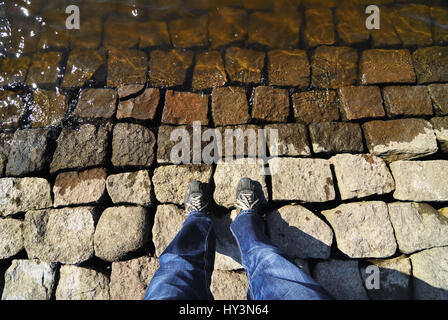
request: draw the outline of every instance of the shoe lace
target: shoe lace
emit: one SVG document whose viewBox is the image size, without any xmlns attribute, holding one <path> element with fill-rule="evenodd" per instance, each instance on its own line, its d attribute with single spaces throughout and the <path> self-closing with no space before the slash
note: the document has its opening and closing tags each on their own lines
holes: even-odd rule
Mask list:
<svg viewBox="0 0 448 320">
<path fill-rule="evenodd" d="M 201 211 L 208 206 L 206 205 L 208 204 L 204 204 L 202 200 L 202 195 L 194 195 L 190 197 L 190 201 L 188 205 L 188 212 L 197 211 Z"/>
<path fill-rule="evenodd" d="M 253 209 L 255 206 L 259 201 L 259 199 L 255 199 L 254 201 L 254 196 L 252 192 L 248 193 L 241 193 L 236 201 L 236 207 L 240 209 L 241 210 L 246 210 Z"/>
</svg>

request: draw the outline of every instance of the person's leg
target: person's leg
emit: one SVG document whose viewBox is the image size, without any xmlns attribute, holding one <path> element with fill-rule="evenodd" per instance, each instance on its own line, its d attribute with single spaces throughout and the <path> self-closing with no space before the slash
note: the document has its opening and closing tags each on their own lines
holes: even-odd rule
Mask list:
<svg viewBox="0 0 448 320">
<path fill-rule="evenodd" d="M 199 300 L 213 299 L 210 289 L 211 279 L 212 272 L 214 268 L 214 262 L 216 241 L 211 219 L 204 211 L 204 199 L 194 198 L 195 193 L 193 193 L 193 205 L 186 200 L 186 210 L 189 215 L 178 234 L 164 251 L 159 258 L 159 267 L 152 279 L 146 292 L 144 300 Z M 199 185 L 194 185 L 193 188 L 200 188 Z M 192 193 L 188 191 L 187 196 Z"/>
<path fill-rule="evenodd" d="M 155 273 L 150 283 L 144 298 L 146 300 L 167 300 L 212 299 L 212 295 L 210 291 L 211 275 L 214 267 L 215 245 L 215 236 L 212 226 L 211 218 L 202 213 L 198 212 L 196 213 L 191 213 L 185 222 L 181 230 L 159 258 L 160 267 Z"/>
<path fill-rule="evenodd" d="M 264 222 L 260 215 L 256 211 L 261 202 L 257 192 L 255 182 L 248 180 L 241 179 L 237 194 L 237 206 L 239 209 L 239 213 L 231 225 L 230 228 L 238 244 L 241 252 L 242 264 L 245 269 L 249 281 L 248 298 L 258 300 L 300 300 L 333 299 L 330 295 L 317 283 L 308 275 L 298 267 L 288 258 L 284 252 L 274 245 L 264 232 Z"/>
</svg>

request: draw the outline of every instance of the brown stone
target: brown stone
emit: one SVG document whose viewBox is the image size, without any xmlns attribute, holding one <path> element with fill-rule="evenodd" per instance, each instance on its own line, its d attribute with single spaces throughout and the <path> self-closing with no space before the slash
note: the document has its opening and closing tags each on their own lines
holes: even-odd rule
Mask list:
<svg viewBox="0 0 448 320">
<path fill-rule="evenodd" d="M 382 100 L 380 88 L 375 86 L 352 86 L 339 89 L 339 94 L 341 102 L 341 112 L 343 120 L 357 120 L 367 118 L 376 118 L 385 116 Z"/>
<path fill-rule="evenodd" d="M 248 13 L 244 10 L 227 7 L 217 9 L 217 7 L 209 13 L 209 36 L 211 47 L 215 48 L 227 45 L 237 41 L 241 41 L 246 39 L 247 33 Z"/>
<path fill-rule="evenodd" d="M 312 60 L 312 86 L 318 88 L 337 88 L 353 84 L 356 82 L 357 72 L 357 66 L 358 56 L 356 50 L 348 47 L 340 47 L 320 46 L 315 50 Z"/>
<path fill-rule="evenodd" d="M 212 93 L 212 114 L 214 123 L 216 126 L 223 125 L 241 124 L 249 122 L 250 118 L 249 113 L 249 108 L 246 95 L 246 92 L 244 88 L 236 87 L 223 87 L 219 88 L 215 88 Z"/>
<path fill-rule="evenodd" d="M 102 17 L 98 16 L 92 17 L 83 17 L 82 24 L 82 28 L 78 29 L 74 29 L 70 30 L 70 43 L 72 48 L 97 49 L 100 45 L 102 34 L 103 25 L 102 22 Z M 87 11 L 80 10 L 83 14 Z"/>
<path fill-rule="evenodd" d="M 118 17 L 114 15 L 110 15 L 107 19 L 104 24 L 104 37 L 103 44 L 106 49 L 126 49 L 135 47 L 138 43 L 139 39 L 139 27 L 135 19 L 126 18 L 122 17 Z"/>
<path fill-rule="evenodd" d="M 51 49 L 63 49 L 68 48 L 69 42 L 69 31 L 65 28 L 59 26 L 65 26 L 65 22 L 64 11 L 59 8 L 53 7 L 55 8 L 48 8 L 41 12 L 42 19 L 45 23 L 39 31 L 38 44 L 38 49 L 42 50 Z"/>
<path fill-rule="evenodd" d="M 270 10 L 273 8 L 274 2 L 273 0 L 243 0 L 241 1 L 244 8 L 251 10 Z"/>
<path fill-rule="evenodd" d="M 168 90 L 165 97 L 165 104 L 162 117 L 162 123 L 167 124 L 193 124 L 194 121 L 200 121 L 202 125 L 208 125 L 208 120 L 207 116 L 208 112 L 208 103 L 209 95 L 199 94 L 187 92 L 180 92 Z"/>
<path fill-rule="evenodd" d="M 117 119 L 128 118 L 132 118 L 141 120 L 145 120 L 149 119 L 153 120 L 155 116 L 159 102 L 160 96 L 159 90 L 154 88 L 148 88 L 143 91 L 143 93 L 134 98 L 129 99 L 124 101 L 120 101 L 118 106 L 117 115 L 116 114 Z"/>
<path fill-rule="evenodd" d="M 392 9 L 393 21 L 395 29 L 399 36 L 404 46 L 423 46 L 432 44 L 432 40 L 431 21 L 428 6 L 419 4 L 412 4 L 396 9 Z"/>
<path fill-rule="evenodd" d="M 432 84 L 428 86 L 429 93 L 431 97 L 433 104 L 435 113 L 437 116 L 448 115 L 448 84 Z"/>
<path fill-rule="evenodd" d="M 59 69 L 59 65 L 62 58 L 62 52 L 45 52 L 43 53 L 37 53 L 33 55 L 32 62 L 30 67 L 28 73 L 26 84 L 30 85 L 35 84 L 55 84 L 58 79 Z"/>
<path fill-rule="evenodd" d="M 149 20 L 143 22 L 139 24 L 139 47 L 142 48 L 160 46 L 165 46 L 170 44 L 170 39 L 166 22 L 164 21 L 155 21 Z"/>
<path fill-rule="evenodd" d="M 349 5 L 351 6 L 344 5 L 342 6 L 338 6 L 335 11 L 335 16 L 336 26 L 337 32 L 343 44 L 351 45 L 364 43 L 368 41 L 370 36 L 370 31 L 366 27 L 366 22 L 365 7 L 357 6 Z"/>
<path fill-rule="evenodd" d="M 417 79 L 419 84 L 434 82 L 444 82 L 448 81 L 448 47 L 435 46 L 435 47 L 420 48 L 413 52 L 413 56 L 415 71 L 417 75 Z"/>
<path fill-rule="evenodd" d="M 351 152 L 358 153 L 363 152 L 364 148 L 362 140 L 362 133 L 360 125 L 356 123 L 332 122 L 324 122 L 320 123 L 314 123 L 309 126 L 309 131 L 314 153 L 334 153 Z"/>
<path fill-rule="evenodd" d="M 373 47 L 377 48 L 397 46 L 401 46 L 401 41 L 398 35 L 395 30 L 393 23 L 393 15 L 388 8 L 380 7 L 380 29 L 372 29 L 371 31 L 372 41 Z"/>
<path fill-rule="evenodd" d="M 207 46 L 208 42 L 207 31 L 208 18 L 206 14 L 198 18 L 184 18 L 172 20 L 169 23 L 169 27 L 172 43 L 175 48 L 185 48 L 203 46 Z"/>
<path fill-rule="evenodd" d="M 196 57 L 196 62 L 193 75 L 192 86 L 193 90 L 200 90 L 222 86 L 227 82 L 227 77 L 221 55 L 218 51 L 209 51 L 207 52 L 199 53 Z"/>
<path fill-rule="evenodd" d="M 112 263 L 112 270 L 110 280 L 110 295 L 112 300 L 142 300 L 146 292 L 148 286 L 155 272 L 159 266 L 158 259 L 146 256 L 126 261 Z"/>
<path fill-rule="evenodd" d="M 307 9 L 305 12 L 305 17 L 306 23 L 304 32 L 304 36 L 305 44 L 309 47 L 315 47 L 321 45 L 331 45 L 335 43 L 335 33 L 333 21 L 333 14 L 331 9 L 327 8 L 322 8 L 316 9 Z"/>
<path fill-rule="evenodd" d="M 25 56 L 18 58 L 4 58 L 0 60 L 0 86 L 7 86 L 5 85 L 13 86 L 14 84 L 25 83 L 25 80 L 29 65 L 30 65 L 30 58 Z"/>
<path fill-rule="evenodd" d="M 17 57 L 23 54 L 34 53 L 36 50 L 39 37 L 36 36 L 36 30 L 39 30 L 40 26 L 38 22 L 33 19 L 23 18 L 23 13 L 21 13 L 20 17 L 14 18 L 14 23 L 9 23 L 10 30 L 7 37 L 2 36 L 4 47 L 2 48 L 6 48 L 8 56 L 15 56 Z"/>
<path fill-rule="evenodd" d="M 431 18 L 434 22 L 433 23 L 433 32 L 434 42 L 437 44 L 448 43 L 448 31 L 446 27 L 448 24 L 448 8 L 439 6 L 434 6 L 430 8 L 430 12 Z"/>
<path fill-rule="evenodd" d="M 279 89 L 268 87 L 262 86 L 254 89 L 253 96 L 253 100 L 252 117 L 257 120 L 265 122 L 286 122 L 289 115 L 289 95 L 287 90 L 283 89 Z"/>
<path fill-rule="evenodd" d="M 416 78 L 413 67 L 411 55 L 408 50 L 396 50 L 376 49 L 374 50 L 369 50 L 363 51 L 360 64 L 360 75 L 362 84 L 397 83 L 415 83 Z"/>
<path fill-rule="evenodd" d="M 11 91 L 0 91 L 0 128 L 18 128 L 19 120 L 25 111 L 25 105 L 19 95 Z"/>
<path fill-rule="evenodd" d="M 56 126 L 60 125 L 65 116 L 65 115 L 68 110 L 67 97 L 59 91 L 36 89 L 33 93 L 34 98 L 33 101 L 32 112 L 29 117 L 31 124 L 32 128 L 40 128 L 50 126 Z"/>
<path fill-rule="evenodd" d="M 236 47 L 231 47 L 226 50 L 225 60 L 226 70 L 229 75 L 230 79 L 235 82 L 250 83 L 259 83 L 261 80 L 261 71 L 264 65 L 265 53 L 248 49 L 244 49 Z"/>
<path fill-rule="evenodd" d="M 336 0 L 303 0 L 305 8 L 329 8 L 335 8 L 337 5 L 338 1 Z"/>
<path fill-rule="evenodd" d="M 146 82 L 147 62 L 146 54 L 142 51 L 136 50 L 109 50 L 108 66 L 107 86 L 118 87 L 127 84 L 144 83 Z"/>
<path fill-rule="evenodd" d="M 106 190 L 106 185 L 105 183 L 107 174 L 105 169 L 99 168 L 87 170 L 79 172 L 75 171 L 69 172 L 64 172 L 57 175 L 53 188 L 54 198 L 54 207 L 73 205 L 79 205 L 84 204 L 97 203 L 102 200 Z"/>
<path fill-rule="evenodd" d="M 104 51 L 90 50 L 78 49 L 73 51 L 72 50 L 68 59 L 65 75 L 62 82 L 62 86 L 67 88 L 74 87 L 81 87 L 88 83 L 89 80 L 93 80 L 95 74 L 106 62 L 106 56 Z"/>
<path fill-rule="evenodd" d="M 268 76 L 270 85 L 285 86 L 290 86 L 302 88 L 308 87 L 310 79 L 310 67 L 306 52 L 301 50 L 274 50 L 268 52 Z"/>
<path fill-rule="evenodd" d="M 248 44 L 258 44 L 273 48 L 293 48 L 298 47 L 301 21 L 301 15 L 296 11 L 286 11 L 279 13 L 255 12 L 250 15 L 248 33 Z"/>
<path fill-rule="evenodd" d="M 265 127 L 269 135 L 269 130 L 273 129 L 278 130 L 278 150 L 275 150 L 276 146 L 271 139 L 267 139 L 268 148 L 269 148 L 271 156 L 275 155 L 282 156 L 309 156 L 311 153 L 308 141 L 307 134 L 307 130 L 305 125 L 297 123 L 287 123 L 283 124 L 272 124 Z"/>
<path fill-rule="evenodd" d="M 339 110 L 338 112 L 339 100 L 335 91 L 324 90 L 326 91 L 311 91 L 295 93 L 292 96 L 294 115 L 297 122 L 301 122 L 305 124 L 334 121 L 339 120 Z"/>
<path fill-rule="evenodd" d="M 435 117 L 430 120 L 433 127 L 438 142 L 440 146 L 441 151 L 445 153 L 448 153 L 448 117 Z"/>
<path fill-rule="evenodd" d="M 128 85 L 124 85 L 117 88 L 119 99 L 121 100 L 128 97 L 128 96 L 137 94 L 138 93 L 144 89 L 145 85 L 143 84 L 126 84 Z"/>
<path fill-rule="evenodd" d="M 383 89 L 384 100 L 387 113 L 390 117 L 409 115 L 433 115 L 433 110 L 431 100 L 426 86 L 390 86 Z"/>
<path fill-rule="evenodd" d="M 167 51 L 155 50 L 151 52 L 150 59 L 150 81 L 152 86 L 163 87 L 181 86 L 185 83 L 187 69 L 192 65 L 194 53 L 192 51 L 184 50 L 178 50 L 174 49 L 174 50 Z"/>
<path fill-rule="evenodd" d="M 116 108 L 117 95 L 116 90 L 104 88 L 105 89 L 85 89 L 81 91 L 76 108 L 73 114 L 75 117 L 91 119 L 92 118 L 112 118 L 115 112 Z"/>
<path fill-rule="evenodd" d="M 388 161 L 417 158 L 437 152 L 437 144 L 433 129 L 430 123 L 423 119 L 409 118 L 411 119 L 401 119 L 385 121 L 376 120 L 362 124 L 367 146 L 371 154 L 379 156 Z"/>
</svg>

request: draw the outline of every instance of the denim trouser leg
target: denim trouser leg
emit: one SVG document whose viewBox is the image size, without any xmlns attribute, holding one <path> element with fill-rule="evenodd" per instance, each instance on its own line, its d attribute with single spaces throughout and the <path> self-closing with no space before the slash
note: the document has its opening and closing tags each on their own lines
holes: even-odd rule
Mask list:
<svg viewBox="0 0 448 320">
<path fill-rule="evenodd" d="M 146 300 L 166 300 L 213 299 L 210 289 L 211 277 L 214 266 L 214 262 L 216 241 L 211 219 L 201 212 L 194 212 L 189 215 L 178 234 L 172 241 L 159 258 L 160 267 L 155 273 L 150 283 L 144 298 Z"/>
<path fill-rule="evenodd" d="M 241 250 L 242 263 L 246 271 L 249 283 L 248 298 L 258 300 L 293 300 L 332 299 L 328 293 L 308 275 L 290 261 L 280 249 L 274 246 L 270 240 L 264 233 L 264 223 L 261 217 L 257 214 L 250 211 L 242 211 L 231 225 L 231 230 Z"/>
</svg>

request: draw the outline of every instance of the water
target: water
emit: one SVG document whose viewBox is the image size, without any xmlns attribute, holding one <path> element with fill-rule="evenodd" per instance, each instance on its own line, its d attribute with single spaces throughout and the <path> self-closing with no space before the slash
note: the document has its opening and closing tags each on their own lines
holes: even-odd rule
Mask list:
<svg viewBox="0 0 448 320">
<path fill-rule="evenodd" d="M 1 87 L 0 118 L 1 129 L 24 127 L 59 126 L 70 116 L 81 87 L 119 87 L 130 84 L 143 84 L 150 87 L 171 88 L 209 93 L 212 87 L 228 84 L 251 86 L 259 84 L 285 86 L 292 90 L 311 89 L 312 83 L 275 84 L 267 75 L 268 71 L 269 52 L 276 49 L 289 50 L 304 50 L 310 58 L 316 47 L 324 45 L 352 47 L 357 50 L 372 48 L 415 48 L 448 44 L 448 4 L 444 1 L 377 1 L 380 6 L 381 30 L 367 30 L 365 22 L 368 16 L 364 10 L 371 1 L 361 0 L 336 1 L 332 0 L 156 0 L 113 1 L 99 0 L 70 1 L 25 0 L 0 1 L 0 83 Z M 67 29 L 67 19 L 71 28 L 76 20 L 66 8 L 75 4 L 79 10 L 80 29 Z M 226 49 L 231 46 L 254 50 L 235 57 L 226 56 Z M 330 59 L 323 73 L 324 78 L 333 67 Z M 237 65 L 236 72 L 231 71 L 231 65 Z M 11 103 L 12 96 L 21 98 Z"/>
</svg>

